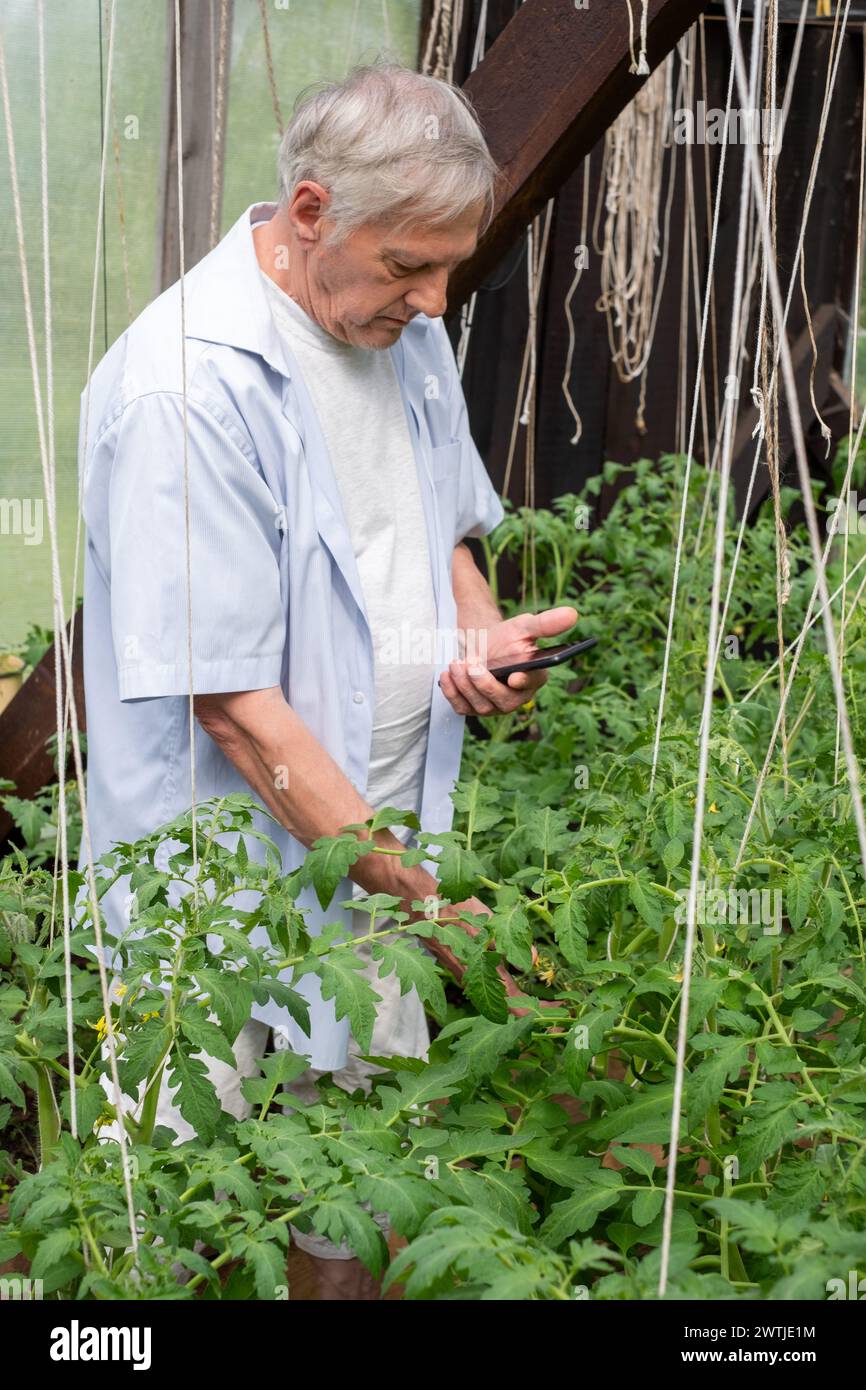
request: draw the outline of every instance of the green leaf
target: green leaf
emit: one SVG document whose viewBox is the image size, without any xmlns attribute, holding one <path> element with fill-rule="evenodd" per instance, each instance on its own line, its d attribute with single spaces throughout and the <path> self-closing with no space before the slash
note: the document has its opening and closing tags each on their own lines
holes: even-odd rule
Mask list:
<svg viewBox="0 0 866 1390">
<path fill-rule="evenodd" d="M 645 1149 L 637 1146 L 630 1146 L 622 1144 L 615 1144 L 611 1149 L 612 1156 L 628 1168 L 650 1178 L 655 1172 L 656 1164 L 652 1154 Z"/>
<path fill-rule="evenodd" d="M 509 963 L 521 971 L 529 971 L 532 967 L 532 931 L 525 908 L 521 902 L 518 890 L 511 886 L 497 892 L 497 906 L 487 925 L 492 933 L 496 945 Z"/>
<path fill-rule="evenodd" d="M 234 971 L 224 971 L 215 967 L 197 967 L 196 979 L 201 989 L 209 998 L 209 1007 L 217 1016 L 225 1034 L 230 1042 L 234 1042 L 241 1028 L 249 1018 L 253 1000 L 252 987 Z"/>
<path fill-rule="evenodd" d="M 789 870 L 785 880 L 784 898 L 786 914 L 792 926 L 796 929 L 802 925 L 808 914 L 812 896 L 815 887 L 811 874 L 807 871 L 796 867 Z"/>
<path fill-rule="evenodd" d="M 243 1257 L 252 1267 L 254 1273 L 257 1297 L 263 1301 L 270 1301 L 274 1299 L 277 1286 L 286 1283 L 286 1259 L 284 1251 L 274 1241 L 246 1238 L 243 1243 L 242 1250 Z"/>
<path fill-rule="evenodd" d="M 388 1212 L 391 1226 L 399 1234 L 410 1239 L 417 1233 L 423 1221 L 439 1204 L 435 1191 L 436 1183 L 410 1174 L 387 1174 L 381 1175 L 367 1174 L 354 1179 L 353 1185 L 360 1201 L 370 1201 L 373 1212 Z"/>
<path fill-rule="evenodd" d="M 315 1230 L 339 1246 L 344 1238 L 350 1248 L 375 1277 L 381 1273 L 387 1254 L 387 1248 L 380 1228 L 349 1194 L 343 1195 L 334 1189 L 333 1194 L 320 1198 L 313 1214 L 313 1225 Z"/>
<path fill-rule="evenodd" d="M 648 882 L 636 876 L 630 879 L 628 887 L 629 896 L 641 920 L 657 932 L 661 931 L 666 904 L 662 900 L 656 889 Z"/>
<path fill-rule="evenodd" d="M 671 872 L 678 866 L 684 857 L 685 849 L 683 841 L 677 837 L 673 837 L 664 848 L 662 856 L 664 864 L 668 871 Z"/>
<path fill-rule="evenodd" d="M 562 851 L 569 849 L 573 843 L 574 835 L 569 828 L 569 812 L 565 810 L 556 811 L 546 805 L 531 811 L 525 822 L 525 828 L 530 846 L 547 862 Z"/>
<path fill-rule="evenodd" d="M 782 1145 L 795 1136 L 797 1125 L 796 1118 L 791 1107 L 796 1101 L 796 1094 L 787 1105 L 783 1104 L 777 1107 L 763 1106 L 752 1107 L 760 1112 L 756 1118 L 742 1127 L 736 1145 L 736 1152 L 739 1160 L 741 1177 L 747 1176 L 756 1170 L 764 1160 L 778 1152 Z"/>
<path fill-rule="evenodd" d="M 494 954 L 487 950 L 481 949 L 473 953 L 461 980 L 461 987 L 466 996 L 476 1009 L 486 1018 L 495 1023 L 505 1023 L 509 1016 L 506 993 L 504 983 L 497 972 L 497 963 Z"/>
<path fill-rule="evenodd" d="M 242 1095 L 254 1105 L 263 1106 L 269 1104 L 277 1091 L 281 1086 L 291 1083 L 309 1069 L 309 1060 L 287 1049 L 282 1049 L 271 1053 L 262 1060 L 261 1067 L 263 1075 L 244 1078 L 241 1084 Z"/>
<path fill-rule="evenodd" d="M 710 1108 L 718 1102 L 728 1081 L 735 1080 L 743 1066 L 748 1063 L 748 1046 L 742 1039 L 728 1039 L 709 1057 L 698 1065 L 688 1078 L 686 1086 L 686 1105 L 689 1127 L 693 1128 L 703 1120 Z"/>
<path fill-rule="evenodd" d="M 780 1046 L 765 1037 L 757 1042 L 755 1049 L 760 1064 L 768 1075 L 776 1075 L 784 1073 L 798 1073 L 802 1067 L 802 1062 L 794 1048 L 789 1046 Z"/>
<path fill-rule="evenodd" d="M 0 1097 L 4 1097 L 11 1101 L 17 1108 L 22 1109 L 26 1106 L 24 1094 L 15 1078 L 8 1062 L 14 1060 L 10 1055 L 7 1061 L 0 1057 Z"/>
<path fill-rule="evenodd" d="M 442 847 L 439 855 L 437 874 L 441 894 L 452 903 L 458 903 L 476 893 L 479 878 L 484 872 L 484 866 L 476 854 L 468 849 L 455 838 L 447 841 Z"/>
<path fill-rule="evenodd" d="M 221 1029 L 203 1016 L 204 1010 L 184 1009 L 179 1020 L 184 1037 L 199 1051 L 223 1062 L 232 1069 L 236 1069 L 237 1063 L 235 1056 Z"/>
<path fill-rule="evenodd" d="M 45 810 L 35 801 L 27 800 L 13 796 L 2 797 L 2 804 L 23 836 L 28 849 L 34 847 L 39 841 L 43 827 L 49 823 L 49 817 Z"/>
<path fill-rule="evenodd" d="M 323 1000 L 335 1000 L 336 1019 L 348 1017 L 352 1033 L 363 1051 L 369 1050 L 376 1014 L 377 1004 L 381 1003 L 381 996 L 377 994 L 364 973 L 363 962 L 345 950 L 333 950 L 326 958 L 322 958 L 318 966 Z"/>
<path fill-rule="evenodd" d="M 76 1088 L 76 1109 L 78 1137 L 83 1140 L 91 1134 L 99 1116 L 105 1108 L 107 1101 L 106 1093 L 101 1085 L 95 1084 Z M 61 1111 L 67 1123 L 71 1124 L 70 1093 L 67 1088 L 63 1093 L 61 1104 Z"/>
<path fill-rule="evenodd" d="M 171 1090 L 177 1089 L 172 1098 L 184 1118 L 193 1129 L 202 1143 L 209 1144 L 213 1138 L 221 1111 L 213 1084 L 209 1079 L 204 1063 L 189 1054 L 184 1047 L 179 1046 L 172 1052 L 168 1085 Z"/>
<path fill-rule="evenodd" d="M 419 997 L 438 1021 L 443 1021 L 446 1011 L 446 1003 L 443 985 L 433 960 L 423 949 L 403 938 L 397 937 L 390 940 L 377 942 L 372 946 L 371 955 L 373 960 L 381 963 L 379 978 L 385 978 L 392 973 L 396 974 L 401 986 L 401 997 L 415 987 Z"/>
<path fill-rule="evenodd" d="M 671 1083 L 656 1086 L 591 1124 L 589 1131 L 593 1142 L 618 1138 L 623 1141 L 646 1143 L 666 1143 L 670 1140 L 673 1088 Z M 682 1118 L 680 1124 L 681 1137 L 685 1133 Z"/>
<path fill-rule="evenodd" d="M 444 1041 L 457 1040 L 451 1043 L 452 1069 L 477 1084 L 491 1075 L 502 1059 L 519 1044 L 532 1029 L 534 1022 L 531 1016 L 520 1018 L 509 1016 L 504 1023 L 498 1023 L 483 1017 L 461 1018 L 443 1028 L 438 1037 Z"/>
<path fill-rule="evenodd" d="M 562 1187 L 577 1188 L 587 1181 L 589 1174 L 598 1170 L 598 1161 L 592 1158 L 575 1155 L 557 1149 L 551 1144 L 540 1140 L 533 1143 L 523 1151 L 525 1160 L 528 1166 L 545 1178 Z"/>
<path fill-rule="evenodd" d="M 423 1073 L 410 1075 L 401 1074 L 398 1085 L 383 1087 L 380 1093 L 382 1097 L 382 1118 L 389 1125 L 401 1114 L 408 1111 L 423 1110 L 431 1101 L 449 1097 L 459 1089 L 456 1079 L 457 1067 L 430 1066 Z"/>
<path fill-rule="evenodd" d="M 315 841 L 305 856 L 300 874 L 302 883 L 312 883 L 321 907 L 325 909 L 330 905 L 339 884 L 347 875 L 349 869 L 360 857 L 374 848 L 371 840 L 361 841 L 354 835 L 345 834 L 337 837 L 323 837 Z"/>
<path fill-rule="evenodd" d="M 539 1230 L 539 1238 L 556 1248 L 576 1232 L 584 1232 L 591 1229 L 599 1215 L 619 1201 L 621 1193 L 617 1188 L 610 1188 L 588 1183 L 584 1188 L 568 1199 L 553 1204 L 551 1211 Z"/>
<path fill-rule="evenodd" d="M 664 1204 L 665 1193 L 663 1188 L 650 1187 L 636 1194 L 631 1209 L 632 1220 L 640 1227 L 644 1227 L 650 1224 L 660 1212 Z"/>
<path fill-rule="evenodd" d="M 586 960 L 588 931 L 585 907 L 577 893 L 573 892 L 568 901 L 556 907 L 553 913 L 554 932 L 557 945 L 568 963 L 577 966 L 583 966 Z"/>
<path fill-rule="evenodd" d="M 774 1249 L 778 1226 L 778 1216 L 763 1202 L 724 1197 L 712 1200 L 705 1205 L 720 1216 L 728 1218 L 734 1238 L 748 1250 L 757 1253 L 769 1253 Z"/>
<path fill-rule="evenodd" d="M 82 1238 L 77 1228 L 72 1226 L 53 1230 L 41 1240 L 31 1266 L 30 1273 L 34 1279 L 41 1279 L 50 1272 L 58 1262 L 72 1251 L 76 1251 L 80 1246 Z"/>
</svg>

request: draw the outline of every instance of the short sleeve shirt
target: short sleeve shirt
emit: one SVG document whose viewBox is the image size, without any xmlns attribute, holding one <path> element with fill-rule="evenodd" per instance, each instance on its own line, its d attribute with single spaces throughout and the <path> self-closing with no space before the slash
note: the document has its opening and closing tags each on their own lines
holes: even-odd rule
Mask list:
<svg viewBox="0 0 866 1390">
<path fill-rule="evenodd" d="M 149 306 L 105 355 L 82 396 L 79 461 L 87 536 L 84 585 L 84 657 L 88 742 L 87 802 L 94 856 L 99 857 L 117 840 L 132 841 L 187 811 L 191 805 L 189 695 L 281 686 L 284 696 L 361 793 L 366 792 L 375 691 L 372 636 L 348 529 L 322 428 L 297 363 L 275 330 L 255 254 L 251 224 L 273 214 L 272 204 L 248 208 L 220 244 L 185 277 L 185 331 L 182 356 L 180 283 L 174 285 Z M 466 536 L 487 534 L 504 514 L 472 439 L 454 354 L 442 321 L 418 314 L 391 348 L 418 471 L 436 609 L 438 673 L 456 651 L 456 612 L 450 578 L 453 547 Z M 434 678 L 420 815 L 428 831 L 449 829 L 464 728 Z M 345 1065 L 349 1030 L 310 974 L 295 984 L 311 1008 L 309 1036 L 274 1002 L 254 1006 L 253 1017 L 288 1030 L 290 1045 L 321 1069 Z M 251 789 L 211 738 L 194 723 L 197 801 Z M 312 931 L 348 915 L 338 904 L 350 900 L 352 884 L 346 879 L 324 912 L 310 891 L 300 900 Z M 259 826 L 278 843 L 286 873 L 299 866 L 306 851 L 301 843 L 262 815 Z M 128 926 L 129 895 L 119 883 L 102 900 L 107 930 L 115 934 Z"/>
</svg>

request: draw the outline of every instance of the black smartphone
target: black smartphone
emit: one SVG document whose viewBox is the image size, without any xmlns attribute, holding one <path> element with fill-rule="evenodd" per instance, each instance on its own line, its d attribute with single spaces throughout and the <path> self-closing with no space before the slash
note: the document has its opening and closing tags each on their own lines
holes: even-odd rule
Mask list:
<svg viewBox="0 0 866 1390">
<path fill-rule="evenodd" d="M 538 656 L 523 662 L 490 669 L 490 673 L 502 683 L 507 684 L 508 677 L 513 673 L 543 669 L 564 663 L 595 645 L 599 639 L 595 636 L 577 642 L 542 648 Z"/>
</svg>

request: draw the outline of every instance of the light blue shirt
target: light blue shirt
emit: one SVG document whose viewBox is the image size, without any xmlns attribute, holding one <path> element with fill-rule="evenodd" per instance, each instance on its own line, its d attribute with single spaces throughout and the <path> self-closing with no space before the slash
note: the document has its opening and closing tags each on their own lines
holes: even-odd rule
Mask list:
<svg viewBox="0 0 866 1390">
<path fill-rule="evenodd" d="M 274 205 L 260 203 L 246 210 L 220 244 L 186 276 L 186 405 L 193 632 L 192 689 L 199 694 L 281 686 L 287 700 L 362 795 L 366 791 L 374 704 L 373 643 L 348 528 L 323 433 L 296 361 L 275 329 L 256 257 L 250 223 L 272 216 Z M 94 856 L 99 857 L 117 840 L 131 841 L 185 812 L 191 804 L 184 471 L 184 401 L 181 362 L 181 306 L 179 282 L 154 301 L 111 348 L 92 375 L 85 457 L 83 394 L 80 458 L 87 539 L 84 586 L 84 662 L 88 739 L 87 802 Z M 454 354 L 442 320 L 419 314 L 390 346 L 414 450 L 427 532 L 439 639 L 457 630 L 450 568 L 454 547 L 463 537 L 487 534 L 504 514 L 472 438 Z M 437 677 L 457 648 L 438 640 L 420 817 L 427 832 L 450 829 L 453 813 L 450 795 L 459 772 L 464 724 L 442 694 Z M 296 984 L 310 1005 L 310 1038 L 274 1003 L 253 1007 L 253 1017 L 288 1030 L 290 1045 L 321 1069 L 345 1065 L 350 1030 L 309 974 Z M 251 788 L 197 723 L 194 733 L 197 801 Z M 351 897 L 352 883 L 345 879 L 325 912 L 309 888 L 300 899 L 312 931 L 350 916 L 336 904 Z M 256 823 L 279 844 L 285 873 L 299 866 L 306 851 L 300 842 L 262 815 Z M 115 934 L 129 925 L 127 884 L 119 883 L 102 899 L 107 930 Z M 253 907 L 254 896 L 238 894 L 238 907 Z M 263 857 L 257 841 L 247 838 L 251 856 Z M 263 928 L 252 941 L 267 944 Z"/>
</svg>

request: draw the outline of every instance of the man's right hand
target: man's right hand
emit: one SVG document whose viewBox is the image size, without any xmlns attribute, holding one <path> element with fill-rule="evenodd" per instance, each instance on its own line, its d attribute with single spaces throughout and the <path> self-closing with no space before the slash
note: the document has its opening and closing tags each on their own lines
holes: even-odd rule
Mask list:
<svg viewBox="0 0 866 1390">
<path fill-rule="evenodd" d="M 459 914 L 464 911 L 476 916 L 492 916 L 492 910 L 475 896 L 456 904 L 445 904 L 436 914 L 439 920 L 454 921 L 471 936 L 477 935 L 480 928 L 460 919 Z M 443 966 L 460 982 L 466 968 L 448 947 L 434 938 L 426 938 L 425 943 Z M 525 992 L 517 984 L 506 967 L 501 963 L 497 968 L 497 973 L 503 982 L 508 997 L 525 997 Z M 516 1017 L 523 1017 L 532 1011 L 527 1008 L 509 1004 L 509 1011 Z"/>
</svg>

